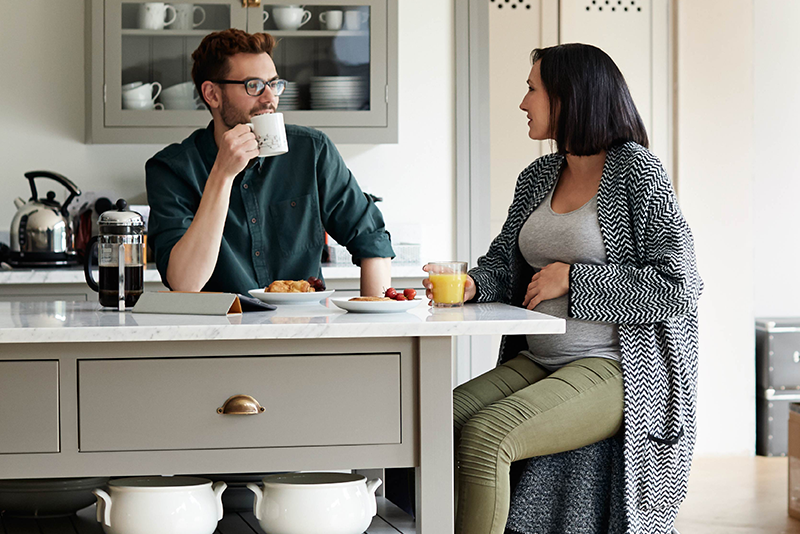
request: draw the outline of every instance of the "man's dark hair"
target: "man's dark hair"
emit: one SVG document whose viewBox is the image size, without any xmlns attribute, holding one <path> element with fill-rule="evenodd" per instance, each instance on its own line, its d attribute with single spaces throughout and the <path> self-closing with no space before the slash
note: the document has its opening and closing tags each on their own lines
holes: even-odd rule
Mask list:
<svg viewBox="0 0 800 534">
<path fill-rule="evenodd" d="M 206 35 L 192 55 L 193 62 L 192 77 L 198 93 L 206 104 L 202 91 L 202 85 L 205 81 L 225 79 L 229 71 L 228 58 L 240 53 L 249 53 L 253 54 L 266 53 L 271 56 L 272 51 L 276 44 L 274 37 L 267 33 L 258 33 L 250 34 L 238 29 L 233 28 L 213 33 Z"/>
<path fill-rule="evenodd" d="M 622 74 L 612 59 L 600 49 L 590 45 L 574 43 L 532 50 L 531 63 L 540 62 L 541 79 L 550 100 L 550 120 L 551 132 L 559 154 L 592 155 L 629 141 L 633 141 L 648 148 L 648 136 L 642 120 L 636 108 Z"/>
</svg>

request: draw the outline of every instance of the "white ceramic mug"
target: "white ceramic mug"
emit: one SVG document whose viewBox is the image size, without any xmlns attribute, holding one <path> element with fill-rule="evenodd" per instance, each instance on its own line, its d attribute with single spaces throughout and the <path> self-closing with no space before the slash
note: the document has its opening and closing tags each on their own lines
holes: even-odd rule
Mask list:
<svg viewBox="0 0 800 534">
<path fill-rule="evenodd" d="M 97 518 L 106 534 L 213 534 L 223 516 L 222 494 L 226 487 L 224 482 L 213 483 L 206 479 L 191 477 L 136 477 L 109 481 L 109 493 L 99 489 L 94 490 L 97 500 Z"/>
<path fill-rule="evenodd" d="M 138 20 L 140 29 L 157 30 L 161 30 L 174 23 L 177 17 L 176 9 L 172 6 L 163 2 L 149 2 L 139 5 Z M 166 18 L 168 13 L 170 14 L 170 18 Z"/>
<path fill-rule="evenodd" d="M 148 83 L 138 82 L 133 82 L 133 83 L 122 86 L 122 94 L 123 98 L 136 99 L 141 100 L 148 99 L 155 100 L 161 92 L 162 87 L 159 82 Z"/>
<path fill-rule="evenodd" d="M 164 104 L 160 103 L 155 103 L 155 100 L 145 99 L 141 100 L 137 99 L 123 99 L 123 109 L 136 110 L 161 110 L 165 109 Z"/>
<path fill-rule="evenodd" d="M 191 30 L 201 25 L 206 20 L 206 14 L 204 9 L 200 6 L 192 4 L 176 4 L 174 8 L 176 12 L 176 21 L 171 25 L 171 29 L 178 30 Z M 195 23 L 196 14 L 200 12 L 200 20 Z"/>
<path fill-rule="evenodd" d="M 343 18 L 343 12 L 340 10 L 333 10 L 320 13 L 319 19 L 326 30 L 338 31 L 342 28 Z"/>
<path fill-rule="evenodd" d="M 285 128 L 283 113 L 267 113 L 252 117 L 251 122 L 247 124 L 255 134 L 259 149 L 259 157 L 275 156 L 288 152 L 288 143 Z"/>
<path fill-rule="evenodd" d="M 351 31 L 360 30 L 363 24 L 367 22 L 369 18 L 369 13 L 365 11 L 355 10 L 348 10 L 344 12 L 344 25 L 346 29 Z"/>
<path fill-rule="evenodd" d="M 277 6 L 273 8 L 272 16 L 278 29 L 283 30 L 296 30 L 303 26 L 311 19 L 312 15 L 310 11 L 304 9 L 300 6 Z"/>
</svg>

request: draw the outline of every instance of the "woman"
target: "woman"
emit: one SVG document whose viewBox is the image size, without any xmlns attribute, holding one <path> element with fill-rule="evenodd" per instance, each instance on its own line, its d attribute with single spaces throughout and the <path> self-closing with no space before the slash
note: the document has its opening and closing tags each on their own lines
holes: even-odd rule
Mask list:
<svg viewBox="0 0 800 534">
<path fill-rule="evenodd" d="M 671 183 L 657 158 L 649 152 L 647 134 L 620 71 L 608 55 L 592 45 L 568 44 L 533 51 L 527 93 L 519 107 L 528 114 L 529 138 L 554 140 L 558 152 L 536 159 L 518 178 L 514 199 L 501 232 L 469 275 L 464 299 L 479 302 L 504 302 L 566 318 L 566 334 L 504 338 L 499 366 L 457 388 L 454 393 L 454 421 L 457 464 L 456 533 L 502 534 L 510 502 L 509 464 L 513 461 L 572 450 L 609 438 L 624 428 L 625 532 L 669 533 L 685 491 L 695 434 L 695 396 L 697 373 L 697 301 L 703 286 L 696 269 L 691 232 L 680 211 Z"/>
</svg>

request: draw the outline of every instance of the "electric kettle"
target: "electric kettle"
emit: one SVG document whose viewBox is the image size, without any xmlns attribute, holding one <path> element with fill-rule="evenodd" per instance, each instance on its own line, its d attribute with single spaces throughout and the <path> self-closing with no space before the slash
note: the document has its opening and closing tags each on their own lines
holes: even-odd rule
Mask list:
<svg viewBox="0 0 800 534">
<path fill-rule="evenodd" d="M 144 288 L 144 242 L 143 235 L 145 226 L 143 217 L 138 213 L 127 209 L 127 202 L 123 199 L 119 199 L 116 204 L 117 209 L 104 212 L 98 219 L 99 235 L 92 237 L 88 244 L 84 258 L 84 271 L 86 281 L 92 290 L 98 292 L 101 306 L 117 308 L 120 312 L 133 307 L 143 292 Z M 94 281 L 92 273 L 93 248 L 98 249 L 99 281 Z"/>
<path fill-rule="evenodd" d="M 24 174 L 29 181 L 32 195 L 26 203 L 21 197 L 14 200 L 17 211 L 11 223 L 9 263 L 13 266 L 51 266 L 66 265 L 78 262 L 73 241 L 74 237 L 67 208 L 73 199 L 81 194 L 80 189 L 72 182 L 62 175 L 48 171 L 31 171 Z M 47 178 L 56 181 L 69 191 L 69 195 L 62 205 L 55 199 L 55 192 L 49 191 L 44 198 L 39 199 L 34 179 Z"/>
</svg>

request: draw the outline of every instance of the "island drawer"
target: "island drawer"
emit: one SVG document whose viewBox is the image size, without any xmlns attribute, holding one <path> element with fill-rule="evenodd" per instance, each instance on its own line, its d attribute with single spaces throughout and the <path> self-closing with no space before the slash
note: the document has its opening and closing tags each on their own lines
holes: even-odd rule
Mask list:
<svg viewBox="0 0 800 534">
<path fill-rule="evenodd" d="M 59 452 L 59 369 L 57 361 L 0 361 L 0 454 L 17 453 L 50 453 Z"/>
<path fill-rule="evenodd" d="M 81 452 L 282 447 L 401 443 L 401 408 L 400 353 L 376 354 L 144 359 L 80 360 L 78 367 L 79 385 L 80 447 Z M 248 394 L 265 409 L 256 415 L 223 415 L 217 412 L 231 396 Z"/>
</svg>

